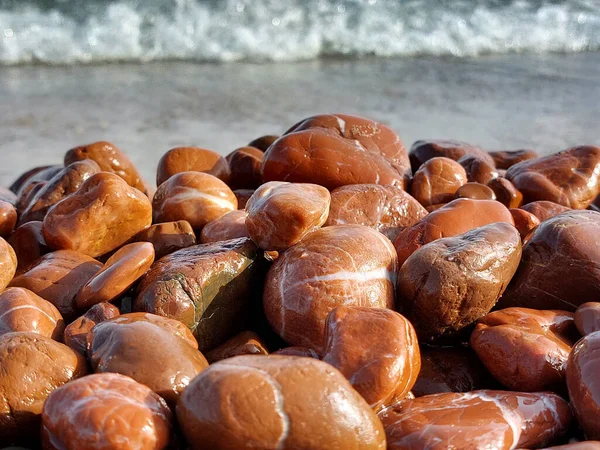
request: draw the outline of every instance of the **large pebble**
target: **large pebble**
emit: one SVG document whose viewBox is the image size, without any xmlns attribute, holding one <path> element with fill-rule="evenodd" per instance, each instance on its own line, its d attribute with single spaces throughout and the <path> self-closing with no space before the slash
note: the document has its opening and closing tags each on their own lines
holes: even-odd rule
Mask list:
<svg viewBox="0 0 600 450">
<path fill-rule="evenodd" d="M 397 308 L 415 327 L 420 340 L 429 341 L 445 336 L 455 335 L 488 313 L 503 293 L 516 270 L 521 256 L 521 240 L 518 232 L 512 225 L 505 223 L 495 223 L 471 230 L 463 234 L 452 237 L 440 239 L 423 246 L 409 257 L 399 271 L 397 287 L 398 293 Z"/>
<path fill-rule="evenodd" d="M 370 405 L 376 411 L 393 398 L 399 400 L 404 398 L 414 385 L 420 369 L 420 358 L 417 337 L 411 324 L 402 316 L 394 311 L 387 309 L 339 306 L 330 313 L 325 324 L 325 341 L 322 360 L 337 368 Z"/>
<path fill-rule="evenodd" d="M 12 332 L 33 332 L 58 341 L 62 341 L 62 336 L 65 326 L 64 320 L 59 312 L 53 304 L 24 288 L 9 288 L 0 294 L 0 334 L 4 334 Z"/>
<path fill-rule="evenodd" d="M 572 313 L 552 310 L 543 311 L 524 308 L 508 308 L 490 313 L 479 321 L 471 336 L 470 343 L 491 374 L 507 388 L 516 391 L 533 392 L 550 390 L 559 393 L 565 392 L 565 375 L 567 360 L 575 339 L 576 331 Z"/>
<path fill-rule="evenodd" d="M 467 183 L 467 175 L 464 169 L 460 164 L 453 160 L 445 157 L 435 157 L 424 162 L 415 173 L 411 185 L 411 195 L 425 207 L 434 205 L 447 203 L 454 199 L 454 196 L 459 187 Z"/>
<path fill-rule="evenodd" d="M 234 210 L 207 224 L 202 230 L 200 237 L 200 242 L 204 244 L 223 241 L 245 237 L 249 237 L 248 231 L 246 225 L 246 211 L 242 210 Z"/>
<path fill-rule="evenodd" d="M 600 148 L 592 146 L 579 146 L 551 155 L 522 162 L 509 168 L 505 176 L 523 194 L 525 203 L 540 200 L 552 201 L 561 205 L 576 209 L 584 209 L 589 206 L 600 192 Z"/>
<path fill-rule="evenodd" d="M 193 378 L 208 366 L 206 359 L 197 349 L 196 343 L 189 333 L 184 339 L 171 330 L 179 325 L 174 320 L 146 313 L 131 313 L 101 322 L 92 329 L 88 336 L 89 359 L 95 372 L 113 372 L 128 376 L 149 387 L 167 401 L 171 406 L 175 405 L 181 393 Z"/>
<path fill-rule="evenodd" d="M 249 146 L 237 149 L 228 155 L 226 159 L 231 169 L 231 176 L 228 184 L 234 189 L 255 189 L 261 185 L 262 181 L 261 167 L 264 154 L 262 150 Z"/>
<path fill-rule="evenodd" d="M 24 272 L 16 277 L 11 283 L 10 287 L 20 287 L 28 289 L 53 304 L 63 316 L 68 323 L 75 318 L 77 311 L 75 299 L 80 289 L 102 268 L 102 264 L 92 258 L 81 253 L 69 250 L 63 250 L 45 255 L 39 259 Z"/>
<path fill-rule="evenodd" d="M 176 411 L 179 423 L 192 449 L 205 450 L 229 450 L 246 448 L 250 442 L 256 448 L 267 450 L 317 449 L 322 450 L 386 450 L 386 440 L 380 421 L 365 401 L 336 369 L 326 363 L 309 358 L 272 355 L 268 356 L 239 356 L 213 364 L 192 381 L 181 397 Z"/>
<path fill-rule="evenodd" d="M 153 245 L 144 241 L 123 246 L 109 258 L 101 270 L 93 276 L 79 292 L 76 298 L 77 309 L 85 310 L 98 303 L 114 301 L 129 289 L 140 277 L 144 275 L 154 262 L 155 254 Z"/>
<path fill-rule="evenodd" d="M 569 356 L 566 373 L 567 385 L 573 411 L 579 423 L 588 439 L 600 439 L 600 397 L 600 379 L 598 375 L 600 371 L 600 332 L 595 332 L 585 336 L 575 344 Z"/>
<path fill-rule="evenodd" d="M 141 231 L 149 227 L 152 221 L 152 205 L 146 196 L 138 190 L 130 186 L 119 176 L 105 172 L 101 172 L 87 179 L 78 190 L 55 205 L 49 210 L 43 222 L 43 234 L 48 246 L 56 250 L 75 250 L 92 257 L 102 256 L 118 248 L 132 239 Z"/>
<path fill-rule="evenodd" d="M 154 223 L 186 220 L 195 229 L 200 229 L 207 224 L 229 212 L 237 209 L 237 199 L 229 187 L 221 180 L 207 173 L 187 171 L 176 174 L 160 185 L 155 194 L 152 202 Z"/>
<path fill-rule="evenodd" d="M 218 243 L 200 245 L 181 250 L 167 256 L 156 262 L 148 273 L 142 278 L 134 304 L 134 310 L 149 312 L 181 321 L 193 331 L 202 351 L 209 350 L 219 345 L 242 329 L 248 320 L 253 309 L 257 308 L 257 290 L 261 288 L 264 276 L 259 258 L 259 250 L 249 238 L 242 238 Z"/>
<path fill-rule="evenodd" d="M 166 222 L 153 225 L 139 233 L 135 240 L 139 242 L 148 242 L 153 245 L 155 252 L 155 256 L 157 260 L 168 254 L 181 249 L 189 247 L 196 244 L 196 236 L 192 227 L 187 221 L 183 221 Z"/>
<path fill-rule="evenodd" d="M 55 390 L 45 403 L 42 415 L 42 438 L 44 449 L 49 450 L 112 449 L 128 450 L 145 449 L 161 450 L 168 447 L 173 428 L 171 412 L 162 398 L 143 385 L 126 376 L 110 373 L 88 375 Z"/>
<path fill-rule="evenodd" d="M 28 202 L 27 208 L 22 213 L 19 220 L 19 224 L 22 225 L 31 221 L 43 221 L 49 209 L 54 205 L 79 189 L 84 182 L 93 175 L 101 171 L 100 167 L 93 160 L 84 160 L 72 163 L 59 172 L 42 187 Z"/>
<path fill-rule="evenodd" d="M 600 298 L 600 213 L 589 211 L 573 211 L 563 213 L 542 222 L 533 232 L 523 249 L 522 259 L 516 274 L 500 303 L 499 307 L 518 306 L 536 309 L 557 309 L 569 311 L 575 311 L 578 306 L 588 301 Z"/>
<path fill-rule="evenodd" d="M 411 226 L 427 214 L 426 209 L 410 195 L 397 186 L 385 186 L 373 184 L 360 184 L 340 187 L 331 192 L 331 201 L 328 218 L 324 226 L 352 224 L 368 226 L 377 230 L 393 241 L 404 228 Z"/>
<path fill-rule="evenodd" d="M 179 147 L 170 150 L 163 155 L 158 164 L 156 183 L 159 186 L 173 176 L 180 173 L 190 171 L 206 173 L 214 176 L 225 182 L 229 181 L 231 174 L 229 165 L 225 158 L 213 151 L 195 147 Z"/>
<path fill-rule="evenodd" d="M 439 450 L 451 448 L 462 449 L 497 449 L 508 450 L 516 448 L 535 448 L 544 446 L 566 432 L 570 423 L 571 415 L 568 403 L 557 395 L 549 393 L 523 393 L 503 391 L 480 390 L 466 393 L 447 393 L 430 395 L 402 402 L 383 411 L 379 415 L 385 428 L 388 442 L 388 450 L 413 449 L 426 449 Z"/>
<path fill-rule="evenodd" d="M 143 192 L 147 191 L 144 182 L 144 181 L 134 165 L 127 155 L 110 142 L 101 141 L 74 148 L 68 151 L 65 155 L 64 159 L 65 167 L 77 161 L 87 160 L 91 160 L 98 164 L 102 171 L 116 174 L 124 180 L 129 185 Z"/>
<path fill-rule="evenodd" d="M 402 231 L 394 242 L 398 256 L 399 264 L 402 265 L 410 255 L 422 246 L 441 238 L 454 236 L 485 225 L 497 222 L 515 224 L 508 209 L 498 202 L 490 200 L 456 199 L 424 217 L 418 222 Z"/>
<path fill-rule="evenodd" d="M 247 216 L 245 222 L 248 234 L 259 247 L 268 251 L 282 251 L 297 243 L 306 235 L 322 226 L 327 219 L 331 198 L 329 191 L 321 186 L 305 183 L 269 182 L 259 187 L 246 204 Z"/>
<path fill-rule="evenodd" d="M 23 439 L 29 439 L 39 435 L 41 413 L 44 403 L 51 392 L 55 389 L 73 380 L 86 374 L 86 364 L 83 357 L 66 346 L 39 334 L 27 332 L 14 332 L 0 336 L 0 404 L 0 442 L 5 445 L 12 444 Z"/>
<path fill-rule="evenodd" d="M 339 305 L 390 308 L 394 307 L 394 286 L 397 258 L 391 242 L 380 233 L 370 228 L 354 225 L 339 225 L 319 229 L 285 252 L 276 260 L 268 272 L 263 295 L 263 302 L 266 316 L 274 330 L 288 343 L 318 349 L 323 345 L 325 321 L 329 313 Z"/>
<path fill-rule="evenodd" d="M 411 172 L 407 153 L 398 136 L 388 126 L 363 118 L 337 114 L 311 117 L 295 125 L 269 147 L 263 158 L 262 171 L 264 181 L 283 181 L 313 183 L 321 185 L 331 190 L 344 185 L 371 183 L 386 185 L 395 185 L 403 188 L 407 187 Z"/>
</svg>

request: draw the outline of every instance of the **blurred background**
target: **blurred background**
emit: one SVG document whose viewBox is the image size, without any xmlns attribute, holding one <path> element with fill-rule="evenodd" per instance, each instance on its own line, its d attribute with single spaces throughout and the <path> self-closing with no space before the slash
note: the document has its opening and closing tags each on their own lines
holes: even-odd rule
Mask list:
<svg viewBox="0 0 600 450">
<path fill-rule="evenodd" d="M 6 185 L 29 166 L 61 162 L 66 149 L 98 140 L 109 140 L 125 151 L 151 181 L 159 157 L 172 146 L 191 145 L 209 148 L 225 154 L 263 134 L 278 134 L 307 115 L 332 112 L 362 115 L 391 125 L 408 147 L 419 138 L 455 138 L 494 149 L 533 148 L 546 154 L 579 144 L 600 144 L 600 0 L 483 0 L 477 1 L 401 0 L 0 0 L 0 185 Z"/>
</svg>

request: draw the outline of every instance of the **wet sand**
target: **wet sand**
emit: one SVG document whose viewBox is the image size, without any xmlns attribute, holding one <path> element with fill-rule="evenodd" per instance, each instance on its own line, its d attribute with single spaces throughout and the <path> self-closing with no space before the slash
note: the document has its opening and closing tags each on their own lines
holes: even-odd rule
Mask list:
<svg viewBox="0 0 600 450">
<path fill-rule="evenodd" d="M 111 141 L 127 152 L 149 180 L 153 180 L 158 159 L 167 149 L 181 145 L 193 145 L 213 149 L 225 154 L 260 135 L 280 133 L 298 120 L 312 114 L 334 112 L 362 115 L 390 124 L 408 146 L 420 138 L 454 138 L 482 145 L 490 149 L 531 147 L 546 154 L 579 144 L 600 144 L 598 121 L 600 98 L 600 52 L 573 55 L 532 56 L 520 55 L 463 60 L 447 59 L 366 60 L 352 61 L 325 60 L 287 64 L 217 64 L 161 63 L 142 65 L 112 65 L 65 67 L 36 66 L 0 68 L 0 185 L 7 185 L 22 171 L 35 165 L 61 163 L 65 151 L 73 146 L 103 139 Z"/>
</svg>

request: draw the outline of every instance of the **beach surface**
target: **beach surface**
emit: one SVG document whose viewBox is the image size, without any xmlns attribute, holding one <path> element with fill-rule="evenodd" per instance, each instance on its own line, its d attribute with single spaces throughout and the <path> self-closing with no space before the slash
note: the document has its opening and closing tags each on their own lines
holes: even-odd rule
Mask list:
<svg viewBox="0 0 600 450">
<path fill-rule="evenodd" d="M 350 60 L 328 59 L 282 64 L 160 62 L 144 64 L 112 64 L 81 66 L 26 66 L 0 67 L 0 185 L 8 186 L 22 171 L 37 165 L 60 164 L 64 154 L 69 148 L 99 140 L 111 141 L 128 154 L 147 179 L 153 182 L 159 157 L 174 146 L 200 146 L 226 154 L 263 134 L 278 134 L 308 115 L 333 112 L 361 115 L 390 125 L 401 137 L 408 148 L 415 140 L 427 138 L 453 138 L 481 145 L 490 150 L 501 149 L 533 148 L 543 153 L 551 153 L 579 144 L 600 144 L 598 117 L 600 110 L 600 52 L 588 52 L 568 55 L 503 55 L 469 59 L 443 58 L 366 59 Z"/>
</svg>

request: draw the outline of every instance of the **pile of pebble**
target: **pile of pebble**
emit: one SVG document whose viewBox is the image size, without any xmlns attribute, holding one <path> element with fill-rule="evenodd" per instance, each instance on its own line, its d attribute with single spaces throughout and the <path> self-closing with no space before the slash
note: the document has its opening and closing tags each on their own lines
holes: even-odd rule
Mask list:
<svg viewBox="0 0 600 450">
<path fill-rule="evenodd" d="M 0 188 L 0 444 L 49 449 L 365 450 L 378 449 L 526 449 L 550 447 L 578 450 L 600 448 L 600 423 L 600 232 L 600 147 L 580 146 L 541 158 L 534 150 L 494 151 L 455 141 L 417 141 L 408 153 L 396 133 L 378 122 L 346 115 L 320 115 L 303 120 L 280 136 L 263 136 L 223 157 L 213 151 L 192 147 L 170 149 L 158 162 L 156 190 L 146 183 L 126 155 L 107 141 L 69 149 L 61 166 L 37 167 L 19 176 L 10 188 Z"/>
</svg>

